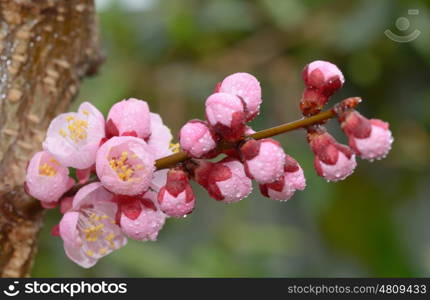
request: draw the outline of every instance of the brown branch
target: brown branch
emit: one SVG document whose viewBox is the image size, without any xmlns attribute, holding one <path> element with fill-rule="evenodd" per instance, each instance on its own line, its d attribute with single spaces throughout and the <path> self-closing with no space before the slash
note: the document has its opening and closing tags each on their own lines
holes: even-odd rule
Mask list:
<svg viewBox="0 0 430 300">
<path fill-rule="evenodd" d="M 0 186 L 0 276 L 5 277 L 29 276 L 37 243 L 36 237 L 42 223 L 43 210 L 38 202 L 25 195 L 22 186 L 24 180 L 26 163 L 34 152 L 39 150 L 48 124 L 53 117 L 66 110 L 78 91 L 81 77 L 95 73 L 101 61 L 98 43 L 98 36 L 93 0 L 0 0 Z"/>
<path fill-rule="evenodd" d="M 351 97 L 353 98 L 348 98 L 340 102 L 328 110 L 319 113 L 313 116 L 287 123 L 260 131 L 243 138 L 252 138 L 257 140 L 272 137 L 287 132 L 301 128 L 305 128 L 312 125 L 324 123 L 330 119 L 337 116 L 339 112 L 348 109 L 354 109 L 361 101 L 361 99 L 357 97 Z M 173 167 L 177 164 L 190 158 L 185 151 L 180 151 L 169 156 L 164 157 L 156 161 L 156 169 L 164 169 Z M 235 147 L 240 141 L 235 144 L 221 144 L 219 148 L 226 149 Z"/>
</svg>

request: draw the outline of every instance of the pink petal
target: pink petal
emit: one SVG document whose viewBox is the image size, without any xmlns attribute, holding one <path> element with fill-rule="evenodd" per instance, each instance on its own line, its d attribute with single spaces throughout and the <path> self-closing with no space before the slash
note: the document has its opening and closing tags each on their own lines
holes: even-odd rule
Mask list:
<svg viewBox="0 0 430 300">
<path fill-rule="evenodd" d="M 163 123 L 160 115 L 154 113 L 150 113 L 151 127 L 151 135 L 147 141 L 148 145 L 152 150 L 155 156 L 155 159 L 158 159 L 162 157 L 170 155 L 173 152 L 169 149 L 172 139 L 172 135 L 170 129 L 165 125 Z"/>
<path fill-rule="evenodd" d="M 190 156 L 196 158 L 200 158 L 204 156 L 216 148 L 217 145 L 216 140 L 217 138 L 214 132 L 211 130 L 206 122 L 198 120 L 191 120 L 182 127 L 180 131 L 179 139 L 182 149 L 187 152 Z"/>
<path fill-rule="evenodd" d="M 120 220 L 120 225 L 124 233 L 129 237 L 136 240 L 143 241 L 155 241 L 158 235 L 158 233 L 162 228 L 166 219 L 166 215 L 159 210 L 151 208 L 141 204 L 142 210 L 139 216 L 135 219 L 130 219 L 125 215 L 121 213 Z M 152 192 L 147 192 L 144 197 L 148 198 L 147 200 L 153 203 L 157 202 L 156 201 L 156 194 Z"/>
<path fill-rule="evenodd" d="M 43 144 L 43 148 L 50 153 L 64 166 L 84 169 L 89 167 L 94 164 L 97 151 L 101 140 L 105 135 L 105 126 L 104 119 L 100 112 L 92 105 L 85 101 L 80 107 L 77 113 L 67 113 L 61 114 L 52 120 L 47 132 L 47 136 Z M 75 122 L 82 122 L 79 126 Z M 76 129 L 70 130 L 69 126 Z"/>
<path fill-rule="evenodd" d="M 149 110 L 147 102 L 135 98 L 131 98 L 126 100 L 123 100 L 113 105 L 109 112 L 107 119 L 112 121 L 117 129 L 119 135 L 123 135 L 125 133 L 135 132 L 138 138 L 147 138 L 151 134 L 150 125 L 150 121 Z"/>
<path fill-rule="evenodd" d="M 65 192 L 71 188 L 74 183 L 73 179 L 68 177 L 69 172 L 67 168 L 62 166 L 55 160 L 53 156 L 46 152 L 42 151 L 36 153 L 32 158 L 28 166 L 26 176 L 26 186 L 27 192 L 35 198 L 45 203 L 44 204 L 48 206 L 54 205 Z M 42 171 L 44 167 L 46 171 Z"/>
<path fill-rule="evenodd" d="M 226 77 L 221 84 L 219 91 L 220 92 L 228 93 L 242 98 L 246 105 L 246 113 L 247 121 L 249 121 L 255 117 L 259 112 L 260 106 L 262 102 L 261 95 L 261 89 L 260 84 L 256 78 L 252 75 L 247 73 L 236 73 Z"/>
<path fill-rule="evenodd" d="M 97 174 L 102 184 L 109 190 L 114 193 L 126 195 L 136 195 L 141 193 L 149 188 L 155 168 L 155 158 L 152 149 L 142 139 L 129 136 L 122 136 L 112 138 L 101 146 L 97 154 L 96 167 Z M 119 175 L 124 173 L 119 167 L 115 169 L 111 165 L 112 160 L 119 162 L 122 152 L 127 154 L 126 162 L 128 170 L 132 170 L 129 176 L 123 178 Z"/>
</svg>

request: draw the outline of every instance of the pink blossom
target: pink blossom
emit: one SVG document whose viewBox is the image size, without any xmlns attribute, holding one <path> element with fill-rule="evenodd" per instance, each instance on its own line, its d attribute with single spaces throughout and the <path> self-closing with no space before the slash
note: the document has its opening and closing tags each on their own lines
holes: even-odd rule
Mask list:
<svg viewBox="0 0 430 300">
<path fill-rule="evenodd" d="M 240 150 L 245 167 L 246 174 L 251 178 L 256 180 L 258 183 L 263 184 L 272 182 L 278 179 L 283 174 L 283 170 L 285 159 L 285 153 L 278 141 L 268 138 L 267 139 L 257 140 L 250 139 L 242 146 Z"/>
<path fill-rule="evenodd" d="M 260 190 L 263 195 L 274 200 L 285 201 L 289 200 L 294 194 L 296 190 L 303 190 L 306 186 L 306 180 L 304 176 L 303 171 L 299 164 L 291 157 L 287 155 L 286 158 L 284 168 L 284 174 L 280 178 L 275 181 L 271 183 L 265 184 L 260 185 Z"/>
<path fill-rule="evenodd" d="M 167 126 L 163 124 L 162 120 L 159 114 L 154 113 L 150 113 L 150 120 L 151 136 L 148 138 L 147 143 L 154 155 L 156 159 L 166 156 L 170 155 L 172 152 L 170 148 L 172 137 L 171 131 Z"/>
<path fill-rule="evenodd" d="M 35 198 L 41 201 L 44 207 L 51 207 L 55 206 L 62 195 L 74 185 L 74 180 L 68 176 L 69 172 L 68 168 L 61 165 L 52 155 L 45 151 L 42 151 L 35 154 L 30 161 L 27 169 L 25 186 L 28 193 Z"/>
<path fill-rule="evenodd" d="M 105 135 L 105 124 L 103 116 L 92 104 L 85 102 L 80 105 L 77 113 L 71 112 L 61 114 L 52 120 L 48 129 L 46 138 L 43 144 L 44 150 L 49 152 L 63 165 L 67 167 L 72 167 L 80 169 L 84 169 L 88 168 L 94 164 L 98 148 L 101 140 Z"/>
<path fill-rule="evenodd" d="M 200 182 L 209 192 L 210 196 L 221 202 L 228 203 L 232 203 L 237 202 L 248 196 L 252 190 L 252 181 L 246 176 L 243 164 L 239 160 L 231 158 L 226 158 L 216 163 L 208 166 L 207 179 L 205 182 L 201 181 Z M 200 176 L 203 174 L 200 171 Z"/>
<path fill-rule="evenodd" d="M 337 66 L 329 62 L 325 61 L 319 60 L 312 62 L 305 67 L 303 71 L 303 78 L 305 83 L 307 87 L 319 90 L 325 95 L 330 96 L 337 90 L 342 86 L 345 81 L 344 77 L 342 73 Z"/>
<path fill-rule="evenodd" d="M 154 191 L 149 190 L 142 195 L 132 196 L 117 196 L 117 201 L 119 202 L 118 221 L 124 233 L 131 238 L 140 241 L 155 241 L 165 222 L 166 216 L 156 205 L 157 195 Z"/>
<path fill-rule="evenodd" d="M 313 132 L 308 134 L 308 138 L 311 148 L 315 155 L 314 165 L 318 175 L 323 177 L 330 181 L 340 181 L 352 174 L 356 166 L 356 162 L 354 153 L 349 147 L 339 144 L 328 132 Z"/>
<path fill-rule="evenodd" d="M 113 105 L 108 114 L 106 128 L 106 133 L 109 137 L 114 136 L 128 135 L 146 139 L 151 135 L 150 124 L 150 114 L 147 102 L 133 98 L 120 101 Z"/>
<path fill-rule="evenodd" d="M 198 159 L 192 161 L 197 165 L 193 168 L 194 177 L 193 179 L 202 186 L 207 189 L 208 187 L 208 179 L 214 165 L 215 164 L 211 162 L 206 160 L 196 160 Z"/>
<path fill-rule="evenodd" d="M 155 168 L 155 159 L 151 149 L 144 140 L 135 137 L 127 136 L 113 137 L 102 145 L 97 153 L 96 170 L 98 177 L 104 186 L 110 191 L 114 193 L 126 195 L 136 195 L 141 193 L 149 188 Z"/>
<path fill-rule="evenodd" d="M 261 89 L 259 81 L 252 75 L 247 73 L 236 73 L 226 77 L 222 82 L 219 88 L 219 92 L 228 93 L 239 97 L 244 100 L 245 106 L 246 120 L 248 121 L 252 120 L 255 116 L 259 114 L 260 106 L 262 102 Z"/>
<path fill-rule="evenodd" d="M 330 96 L 334 94 L 337 90 L 341 88 L 345 80 L 341 71 L 332 63 L 324 61 L 314 61 L 306 66 L 303 71 L 303 77 L 306 87 L 301 100 L 300 108 L 305 116 L 310 116 L 319 112 L 327 102 Z"/>
<path fill-rule="evenodd" d="M 236 141 L 243 137 L 245 129 L 245 116 L 244 107 L 241 99 L 233 95 L 225 93 L 215 93 L 208 97 L 206 101 L 206 117 L 209 123 L 214 129 L 219 134 L 227 141 Z"/>
<path fill-rule="evenodd" d="M 214 155 L 207 155 L 211 152 L 216 152 L 215 149 L 217 145 L 217 141 L 218 139 L 216 135 L 207 124 L 206 122 L 199 120 L 191 120 L 182 127 L 180 131 L 179 138 L 180 144 L 182 149 L 188 153 L 191 157 L 198 158 L 207 157 L 211 157 Z M 215 156 L 218 153 L 214 153 Z"/>
<path fill-rule="evenodd" d="M 391 131 L 389 129 L 389 124 L 377 119 L 367 119 L 358 112 L 354 110 L 345 113 L 341 118 L 342 120 L 341 125 L 343 130 L 348 137 L 350 146 L 355 152 L 359 156 L 364 159 L 371 160 L 384 158 L 390 150 L 393 139 Z"/>
<path fill-rule="evenodd" d="M 177 218 L 182 217 L 192 212 L 195 206 L 195 197 L 193 191 L 189 182 L 187 174 L 181 169 L 171 169 L 168 173 L 167 178 L 167 182 L 165 186 L 161 188 L 158 194 L 158 202 L 161 210 L 166 214 L 171 217 L 175 217 Z"/>
<path fill-rule="evenodd" d="M 120 227 L 115 224 L 115 214 L 117 209 L 117 205 L 111 201 L 113 196 L 98 182 L 87 185 L 81 188 L 74 197 L 72 209 L 66 212 L 60 222 L 59 227 L 60 235 L 64 242 L 64 248 L 67 255 L 74 262 L 85 268 L 93 267 L 100 258 L 125 245 L 127 241 L 125 237 L 122 233 Z"/>
</svg>

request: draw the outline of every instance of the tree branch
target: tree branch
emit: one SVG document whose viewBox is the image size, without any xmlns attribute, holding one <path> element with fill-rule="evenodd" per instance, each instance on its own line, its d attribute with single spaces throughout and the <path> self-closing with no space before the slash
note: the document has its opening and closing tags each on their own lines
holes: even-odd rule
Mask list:
<svg viewBox="0 0 430 300">
<path fill-rule="evenodd" d="M 43 211 L 38 202 L 28 197 L 24 192 L 22 186 L 25 176 L 26 164 L 33 153 L 39 150 L 48 124 L 53 117 L 66 110 L 78 91 L 81 78 L 95 73 L 102 60 L 99 50 L 97 27 L 93 0 L 0 0 L 0 276 L 5 277 L 29 276 L 37 243 L 37 234 L 41 226 Z"/>
<path fill-rule="evenodd" d="M 353 109 L 361 102 L 361 98 L 357 97 L 352 97 L 343 100 L 335 105 L 330 109 L 319 113 L 313 116 L 287 123 L 271 128 L 265 129 L 245 137 L 243 139 L 250 138 L 257 140 L 272 137 L 287 132 L 301 128 L 305 128 L 312 125 L 321 124 L 325 123 L 330 119 L 337 116 L 339 112 L 349 109 Z M 156 161 L 156 168 L 159 170 L 173 167 L 177 164 L 190 158 L 185 151 L 180 151 L 171 155 L 161 158 Z M 220 143 L 219 148 L 223 150 L 236 147 L 241 141 L 233 144 L 229 143 Z"/>
</svg>

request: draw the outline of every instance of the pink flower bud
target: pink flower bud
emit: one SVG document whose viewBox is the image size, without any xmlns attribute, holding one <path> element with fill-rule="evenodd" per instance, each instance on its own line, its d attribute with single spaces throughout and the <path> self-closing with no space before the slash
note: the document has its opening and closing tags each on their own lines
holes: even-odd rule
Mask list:
<svg viewBox="0 0 430 300">
<path fill-rule="evenodd" d="M 372 161 L 375 159 L 380 159 L 385 157 L 391 149 L 391 145 L 393 141 L 392 133 L 389 129 L 389 124 L 377 119 L 367 119 L 355 110 L 346 112 L 340 119 L 342 119 L 341 126 L 343 130 L 348 137 L 350 146 L 361 158 Z"/>
<path fill-rule="evenodd" d="M 191 186 L 189 182 L 187 174 L 183 170 L 177 169 L 170 169 L 167 176 L 167 182 L 165 186 L 161 188 L 160 192 L 158 194 L 158 202 L 161 210 L 166 214 L 171 217 L 179 218 L 191 213 L 195 206 L 195 197 Z"/>
<path fill-rule="evenodd" d="M 252 181 L 246 176 L 243 165 L 239 160 L 231 158 L 226 158 L 212 165 L 209 172 L 206 184 L 206 188 L 211 196 L 217 200 L 226 203 L 232 203 L 237 202 L 248 196 L 252 189 Z"/>
<path fill-rule="evenodd" d="M 123 136 L 119 137 L 113 137 L 102 145 L 97 153 L 96 168 L 97 176 L 105 187 L 110 191 L 117 194 L 130 195 L 136 195 L 141 193 L 149 188 L 155 168 L 155 159 L 150 147 L 146 143 L 145 141 L 139 138 L 128 136 Z"/>
<path fill-rule="evenodd" d="M 116 198 L 119 204 L 119 209 L 117 215 L 117 219 L 124 233 L 129 237 L 135 240 L 142 241 L 156 241 L 159 232 L 165 224 L 166 215 L 155 205 L 157 194 L 149 189 L 147 192 L 142 195 L 132 196 L 117 196 Z"/>
<path fill-rule="evenodd" d="M 310 116 L 319 112 L 327 102 L 330 96 L 334 94 L 337 90 L 341 88 L 344 82 L 344 78 L 342 72 L 332 63 L 324 61 L 314 61 L 306 66 L 303 71 L 303 77 L 306 87 L 300 103 L 300 108 L 305 116 Z"/>
<path fill-rule="evenodd" d="M 251 178 L 256 180 L 258 183 L 263 184 L 272 182 L 278 179 L 283 174 L 283 170 L 286 154 L 278 141 L 269 138 L 259 140 L 255 140 L 251 139 L 244 143 L 240 150 L 245 167 L 246 174 Z"/>
<path fill-rule="evenodd" d="M 197 158 L 208 157 L 212 157 L 212 153 L 216 155 L 215 150 L 217 146 L 217 137 L 215 133 L 209 127 L 206 122 L 198 120 L 191 120 L 184 125 L 180 130 L 179 141 L 182 149 L 188 153 L 192 157 Z"/>
<path fill-rule="evenodd" d="M 107 119 L 106 131 L 107 137 L 122 135 L 139 137 L 145 139 L 149 137 L 151 133 L 150 126 L 150 118 L 148 105 L 146 101 L 139 100 L 134 98 L 120 101 L 113 105 L 109 112 Z"/>
<path fill-rule="evenodd" d="M 260 190 L 263 195 L 269 198 L 274 200 L 285 201 L 289 200 L 294 194 L 296 190 L 303 190 L 306 186 L 306 181 L 304 176 L 303 171 L 299 164 L 290 156 L 286 155 L 286 158 L 284 168 L 284 174 L 280 178 L 275 181 L 271 183 L 260 185 Z"/>
<path fill-rule="evenodd" d="M 303 79 L 307 87 L 321 91 L 321 93 L 325 95 L 330 96 L 340 88 L 341 88 L 345 80 L 343 75 L 336 65 L 326 61 L 317 60 L 309 64 L 304 68 L 303 73 Z"/>
<path fill-rule="evenodd" d="M 101 141 L 105 136 L 105 124 L 103 116 L 94 106 L 87 102 L 83 102 L 80 106 L 77 113 L 72 112 L 61 114 L 52 120 L 48 129 L 46 138 L 43 144 L 44 150 L 52 154 L 63 166 L 84 169 L 88 168 L 94 164 L 97 151 Z"/>
<path fill-rule="evenodd" d="M 300 104 L 300 109 L 305 116 L 311 116 L 316 114 L 320 112 L 325 104 L 328 102 L 329 97 L 325 95 L 321 94 L 319 90 L 312 89 L 310 88 L 306 88 L 303 94 Z"/>
<path fill-rule="evenodd" d="M 244 107 L 241 99 L 233 95 L 225 93 L 214 93 L 206 101 L 206 117 L 209 123 L 214 129 L 219 134 L 226 140 L 231 142 L 239 140 L 243 137 L 245 129 L 245 116 Z"/>
<path fill-rule="evenodd" d="M 65 213 L 59 224 L 59 233 L 64 242 L 64 248 L 67 255 L 72 261 L 85 268 L 93 267 L 100 258 L 125 245 L 127 240 L 121 231 L 120 227 L 115 224 L 115 217 L 117 205 L 111 201 L 113 196 L 98 182 L 89 184 L 81 188 L 74 197 L 72 208 Z"/>
<path fill-rule="evenodd" d="M 315 155 L 314 165 L 318 175 L 323 177 L 330 181 L 339 181 L 344 179 L 351 174 L 352 174 L 356 166 L 355 156 L 350 148 L 344 145 L 339 144 L 328 132 L 313 132 L 308 134 L 308 138 L 311 148 Z"/>
<path fill-rule="evenodd" d="M 247 73 L 236 73 L 226 77 L 222 82 L 219 88 L 219 92 L 228 93 L 239 97 L 244 100 L 245 106 L 245 113 L 246 121 L 249 121 L 259 114 L 260 106 L 262 102 L 261 93 L 261 89 L 259 81 L 252 75 Z"/>
<path fill-rule="evenodd" d="M 30 161 L 27 169 L 25 186 L 28 193 L 35 198 L 41 201 L 44 207 L 54 207 L 62 195 L 74 185 L 74 180 L 68 176 L 69 172 L 68 168 L 61 165 L 52 155 L 44 151 L 42 151 L 35 154 Z"/>
<path fill-rule="evenodd" d="M 197 163 L 199 164 L 197 165 L 193 165 L 194 169 L 193 171 L 194 175 L 194 179 L 197 183 L 201 185 L 207 189 L 208 185 L 208 181 L 209 175 L 214 165 L 214 163 L 204 160 L 192 160 Z M 192 167 L 188 167 L 189 170 Z"/>
</svg>

